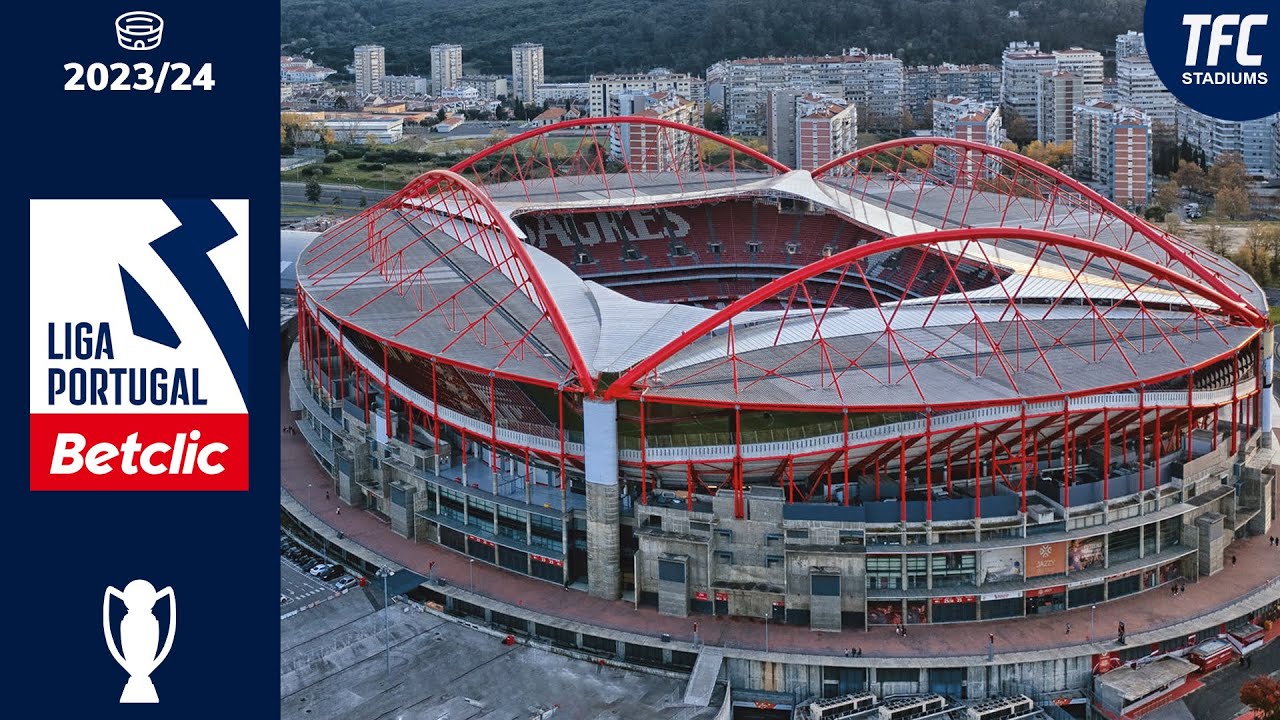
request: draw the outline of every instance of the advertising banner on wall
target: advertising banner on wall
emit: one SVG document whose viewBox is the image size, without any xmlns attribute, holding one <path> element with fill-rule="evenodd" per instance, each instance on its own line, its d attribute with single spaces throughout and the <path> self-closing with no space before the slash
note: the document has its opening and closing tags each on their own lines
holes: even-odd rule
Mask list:
<svg viewBox="0 0 1280 720">
<path fill-rule="evenodd" d="M 1066 569 L 1067 543 L 1063 542 L 1053 542 L 1024 547 L 1026 578 L 1032 578 L 1063 573 Z"/>
<path fill-rule="evenodd" d="M 1023 547 L 1011 547 L 982 551 L 981 558 L 984 584 L 1018 581 L 1023 579 L 1024 556 Z"/>
<path fill-rule="evenodd" d="M 1071 572 L 1081 571 L 1093 567 L 1101 567 L 1104 563 L 1104 540 L 1102 536 L 1083 538 L 1070 541 L 1067 552 L 1068 558 L 1068 565 Z"/>
</svg>

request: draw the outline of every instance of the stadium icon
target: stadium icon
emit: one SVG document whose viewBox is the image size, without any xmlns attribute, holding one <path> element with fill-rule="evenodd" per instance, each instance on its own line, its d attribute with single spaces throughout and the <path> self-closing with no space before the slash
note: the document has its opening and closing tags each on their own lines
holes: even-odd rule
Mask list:
<svg viewBox="0 0 1280 720">
<path fill-rule="evenodd" d="M 908 138 L 860 149 L 813 170 L 795 170 L 729 138 L 654 118 L 614 117 L 570 121 L 507 139 L 446 170 L 429 171 L 399 192 L 312 240 L 297 259 L 298 339 L 289 367 L 305 437 L 344 501 L 377 511 L 399 535 L 444 546 L 509 571 L 675 614 L 762 615 L 823 631 L 877 624 L 984 621 L 1096 604 L 1221 569 L 1221 558 L 1197 552 L 1196 540 L 1258 488 L 1223 493 L 1224 475 L 1245 486 L 1265 482 L 1237 462 L 1270 442 L 1271 332 L 1260 287 L 1235 265 L 1148 224 L 1072 178 L 1001 148 L 942 138 Z M 1099 565 L 1077 577 L 1063 558 L 1073 540 L 1098 548 Z M 1258 534 L 1261 520 L 1241 509 L 1239 534 Z"/>
<path fill-rule="evenodd" d="M 136 51 L 154 50 L 159 47 L 162 37 L 164 23 L 162 18 L 157 14 L 146 11 L 131 11 L 118 16 L 115 22 L 117 40 L 120 47 L 127 50 Z"/>
</svg>

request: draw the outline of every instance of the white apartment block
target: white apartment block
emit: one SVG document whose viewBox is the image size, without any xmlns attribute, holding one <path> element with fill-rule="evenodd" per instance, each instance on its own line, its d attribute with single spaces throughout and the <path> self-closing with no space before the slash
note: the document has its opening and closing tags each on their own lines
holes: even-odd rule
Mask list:
<svg viewBox="0 0 1280 720">
<path fill-rule="evenodd" d="M 562 103 L 566 101 L 575 101 L 586 103 L 590 97 L 590 83 L 543 83 L 536 86 L 533 95 L 533 102 L 540 105 L 547 102 L 556 103 Z"/>
<path fill-rule="evenodd" d="M 953 96 L 933 101 L 933 135 L 999 147 L 1005 140 L 1000 109 L 995 102 L 984 102 L 977 99 L 960 96 Z M 980 175 L 992 176 L 1000 171 L 997 158 L 990 157 L 983 161 L 966 153 L 962 155 L 954 149 L 940 147 L 935 150 L 940 161 L 935 169 L 941 175 L 967 181 Z M 983 165 L 988 170 L 982 174 Z"/>
<path fill-rule="evenodd" d="M 540 102 L 536 100 L 535 91 L 538 86 L 544 83 L 545 76 L 544 65 L 544 49 L 541 44 L 533 43 L 523 43 L 513 46 L 511 50 L 512 64 L 512 91 L 514 98 L 523 103 Z"/>
<path fill-rule="evenodd" d="M 619 124 L 610 127 L 610 157 L 626 164 L 631 172 L 666 172 L 695 167 L 698 161 L 697 148 L 688 132 L 653 125 Z M 632 91 L 614 95 L 619 114 L 656 118 L 688 125 L 701 126 L 701 104 L 679 94 L 666 91 L 648 92 Z"/>
<path fill-rule="evenodd" d="M 854 47 L 841 56 L 767 58 L 748 58 L 731 61 L 728 66 L 725 94 L 726 114 L 729 132 L 736 135 L 765 135 L 768 127 L 767 107 L 769 92 L 786 88 L 805 89 L 837 95 L 860 107 L 860 121 L 871 127 L 897 126 L 904 104 L 904 70 L 902 61 L 891 55 L 870 53 Z"/>
<path fill-rule="evenodd" d="M 309 58 L 289 56 L 280 56 L 281 83 L 298 84 L 307 84 L 321 82 L 337 71 L 333 69 L 317 65 Z"/>
<path fill-rule="evenodd" d="M 355 84 L 359 95 L 363 97 L 380 92 L 382 88 L 382 79 L 385 75 L 385 48 L 377 45 L 362 45 L 354 48 L 354 68 Z"/>
<path fill-rule="evenodd" d="M 398 117 L 380 116 L 340 116 L 321 119 L 318 124 L 333 132 L 338 142 L 364 144 L 371 138 L 379 144 L 389 144 L 399 141 L 403 136 L 403 119 Z"/>
<path fill-rule="evenodd" d="M 1135 55 L 1146 55 L 1145 37 L 1143 33 L 1130 30 L 1124 34 L 1116 35 L 1116 58 L 1118 59 Z"/>
<path fill-rule="evenodd" d="M 1069 72 L 1081 79 L 1084 100 L 1102 99 L 1104 77 L 1103 66 L 1103 55 L 1097 51 L 1076 47 L 1072 47 L 1064 50 L 1056 50 L 1052 53 L 1056 59 L 1056 70 Z"/>
<path fill-rule="evenodd" d="M 1037 139 L 1045 143 L 1058 143 L 1071 142 L 1074 137 L 1074 107 L 1090 99 L 1085 95 L 1081 78 L 1070 72 L 1060 70 L 1043 73 L 1040 79 L 1039 96 L 1037 107 Z"/>
<path fill-rule="evenodd" d="M 704 94 L 704 82 L 699 78 L 686 74 L 679 74 L 660 69 L 656 69 L 644 74 L 600 74 L 592 75 L 589 81 L 589 113 L 591 117 L 602 117 L 623 115 L 615 99 L 618 95 L 628 93 L 642 93 L 669 92 L 688 99 L 693 102 L 701 104 Z"/>
<path fill-rule="evenodd" d="M 1057 70 L 1057 58 L 1053 54 L 1040 52 L 1039 43 L 1013 42 L 1002 53 L 1002 72 L 1001 101 L 1003 108 L 1024 118 L 1034 134 L 1038 135 L 1037 123 L 1040 79 L 1042 73 Z"/>
<path fill-rule="evenodd" d="M 463 55 L 461 46 L 456 44 L 438 44 L 430 47 L 431 71 L 431 94 L 439 96 L 445 89 L 455 87 L 462 76 Z"/>
<path fill-rule="evenodd" d="M 839 98 L 821 98 L 806 96 L 799 99 L 796 106 L 796 156 L 791 167 L 798 169 L 812 170 L 856 149 L 858 128 L 856 105 Z"/>
<path fill-rule="evenodd" d="M 1153 125 L 1158 123 L 1171 127 L 1175 124 L 1176 100 L 1156 74 L 1147 55 L 1138 54 L 1119 58 L 1116 65 L 1117 85 L 1117 97 L 1120 104 L 1142 111 Z"/>
<path fill-rule="evenodd" d="M 792 168 L 811 170 L 857 148 L 858 127 L 856 106 L 837 96 L 800 90 L 787 89 L 770 92 L 768 105 L 769 125 L 767 136 L 769 155 Z"/>
<path fill-rule="evenodd" d="M 1280 114 L 1273 115 L 1249 121 L 1233 121 L 1216 118 L 1201 113 L 1179 104 L 1177 115 L 1177 129 L 1179 142 L 1185 141 L 1204 152 L 1206 162 L 1211 165 L 1225 153 L 1238 153 L 1243 159 L 1246 170 L 1249 175 L 1270 176 L 1275 172 L 1276 135 Z"/>
<path fill-rule="evenodd" d="M 465 75 L 458 78 L 457 87 L 474 88 L 477 92 L 480 100 L 491 101 L 496 100 L 501 96 L 509 95 L 508 82 L 505 77 L 490 75 Z"/>
<path fill-rule="evenodd" d="M 426 95 L 430 93 L 430 79 L 424 76 L 408 75 L 401 76 L 395 75 L 387 75 L 382 78 L 382 95 L 390 97 L 403 96 Z"/>
<path fill-rule="evenodd" d="M 1075 176 L 1117 203 L 1130 208 L 1146 206 L 1151 194 L 1151 126 L 1149 118 L 1140 110 L 1096 100 L 1092 100 L 1076 108 L 1076 137 L 1074 145 L 1074 162 Z"/>
<path fill-rule="evenodd" d="M 922 117 L 925 109 L 934 100 L 957 96 L 967 97 L 983 102 L 999 102 L 1002 70 L 990 64 L 966 65 L 943 64 L 934 66 L 916 66 L 905 69 L 904 102 L 908 110 L 916 117 Z"/>
</svg>

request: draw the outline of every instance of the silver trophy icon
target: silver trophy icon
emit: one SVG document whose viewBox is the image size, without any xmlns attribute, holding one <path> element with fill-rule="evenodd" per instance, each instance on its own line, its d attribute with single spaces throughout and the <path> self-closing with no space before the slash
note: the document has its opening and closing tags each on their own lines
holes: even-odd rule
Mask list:
<svg viewBox="0 0 1280 720">
<path fill-rule="evenodd" d="M 103 625 L 105 640 L 113 658 L 130 675 L 122 693 L 119 703 L 159 703 L 158 696 L 149 675 L 165 660 L 171 649 L 176 628 L 176 606 L 173 588 L 169 587 L 157 592 L 149 582 L 139 579 L 127 584 L 123 592 L 109 585 L 104 592 Z M 167 637 L 161 649 L 159 642 L 159 622 L 152 613 L 153 605 L 167 594 L 169 598 L 169 616 Z M 126 605 L 127 613 L 120 623 L 118 645 L 110 624 L 110 599 L 114 595 Z"/>
</svg>

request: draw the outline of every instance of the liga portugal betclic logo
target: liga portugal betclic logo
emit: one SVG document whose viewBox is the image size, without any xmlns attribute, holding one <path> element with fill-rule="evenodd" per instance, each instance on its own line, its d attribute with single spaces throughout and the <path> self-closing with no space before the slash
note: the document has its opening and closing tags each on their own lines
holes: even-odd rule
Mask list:
<svg viewBox="0 0 1280 720">
<path fill-rule="evenodd" d="M 245 398 L 248 379 L 248 202 L 243 200 L 39 200 L 31 202 L 31 453 L 30 484 L 31 490 L 246 490 L 248 486 L 248 419 Z"/>
</svg>

